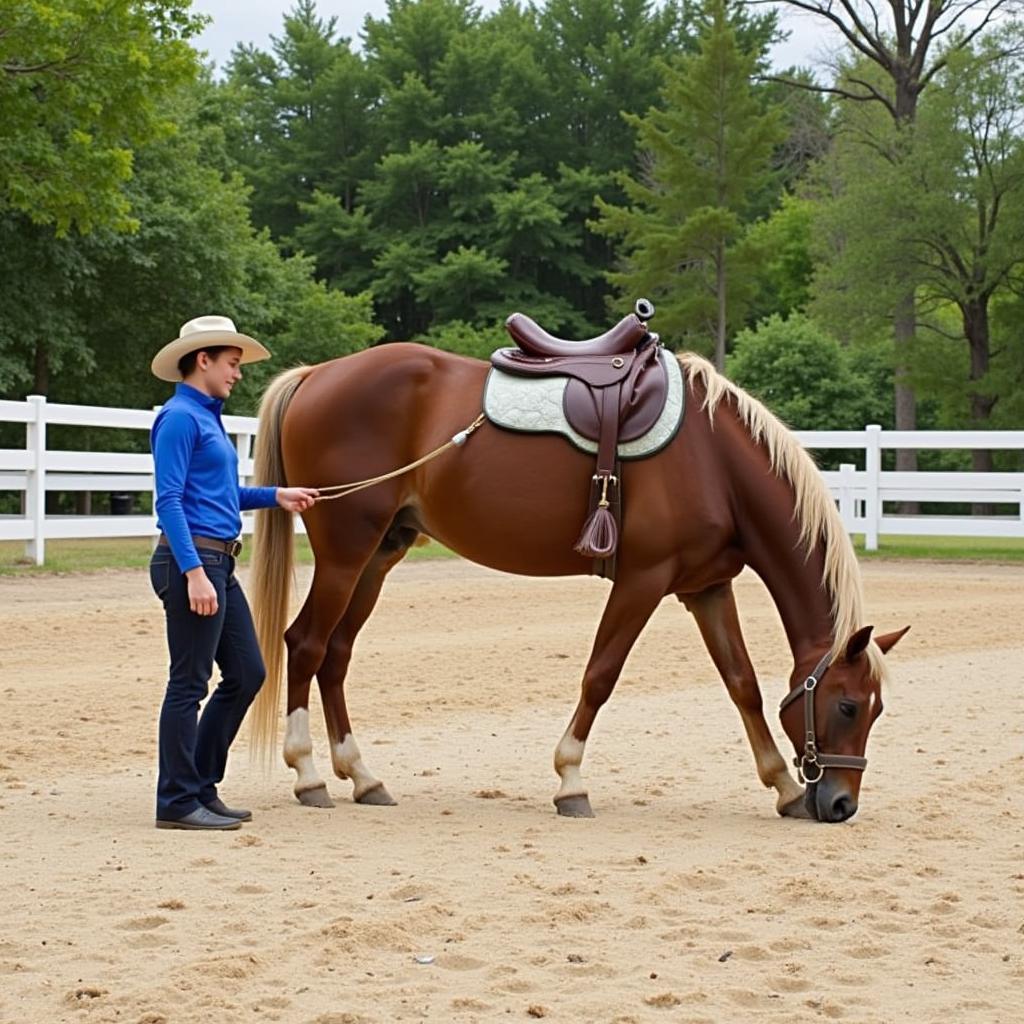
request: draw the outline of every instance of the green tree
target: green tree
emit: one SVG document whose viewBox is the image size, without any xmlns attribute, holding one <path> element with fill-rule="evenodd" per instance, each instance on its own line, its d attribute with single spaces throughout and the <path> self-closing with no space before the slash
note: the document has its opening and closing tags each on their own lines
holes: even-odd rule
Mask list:
<svg viewBox="0 0 1024 1024">
<path fill-rule="evenodd" d="M 432 328 L 421 340 L 439 349 L 480 359 L 487 359 L 497 349 L 509 344 L 508 336 L 501 321 L 484 327 L 461 320 L 453 319 Z"/>
<path fill-rule="evenodd" d="M 191 0 L 8 0 L 0 9 L 0 211 L 16 210 L 38 224 L 53 225 L 60 236 L 76 226 L 82 233 L 106 224 L 121 230 L 135 227 L 124 188 L 132 173 L 133 149 L 174 130 L 161 107 L 162 99 L 197 75 L 198 57 L 187 41 L 199 31 L 207 19 L 190 11 Z"/>
<path fill-rule="evenodd" d="M 755 288 L 750 303 L 749 319 L 755 323 L 774 313 L 784 315 L 805 310 L 811 298 L 811 287 L 815 270 L 812 235 L 814 222 L 814 203 L 808 199 L 787 192 L 770 216 L 751 225 L 748 235 L 749 241 L 754 250 L 763 254 L 754 277 Z"/>
<path fill-rule="evenodd" d="M 937 343 L 922 344 L 922 331 L 966 341 L 969 357 L 961 375 L 959 359 L 944 363 L 945 373 L 961 391 L 966 380 L 972 428 L 985 428 L 1000 393 L 989 374 L 992 349 L 991 307 L 998 294 L 1015 285 L 1024 261 L 1024 123 L 1020 116 L 1024 82 L 1014 51 L 1019 49 L 1020 28 L 1011 27 L 950 55 L 919 104 L 912 130 L 896 126 L 883 113 L 860 107 L 844 112 L 844 123 L 853 130 L 840 136 L 828 168 L 834 177 L 832 193 L 819 209 L 818 235 L 829 243 L 817 277 L 815 308 L 830 321 L 855 335 L 877 335 L 881 319 L 898 309 L 907 288 L 914 288 L 915 326 L 914 367 L 907 381 L 916 387 L 945 389 L 934 373 Z M 991 453 L 977 450 L 973 457 L 976 470 L 991 469 Z"/>
<path fill-rule="evenodd" d="M 256 225 L 269 227 L 274 237 L 287 247 L 302 221 L 302 206 L 313 201 L 317 191 L 335 195 L 349 214 L 355 209 L 359 184 L 370 172 L 380 150 L 375 138 L 375 109 L 379 102 L 379 87 L 345 38 L 336 38 L 336 18 L 321 19 L 317 14 L 314 0 L 298 0 L 284 20 L 282 36 L 273 38 L 271 55 L 250 46 L 236 48 L 229 63 L 225 86 L 226 128 L 239 165 L 253 187 L 252 208 Z"/>
<path fill-rule="evenodd" d="M 33 224 L 26 215 L 8 210 L 0 218 L 0 394 L 14 398 L 30 393 L 48 394 L 53 374 L 59 372 L 66 380 L 81 379 L 93 369 L 92 353 L 83 342 L 80 307 L 88 294 L 96 289 L 95 261 L 107 241 L 108 232 L 59 237 L 52 226 Z"/>
<path fill-rule="evenodd" d="M 472 247 L 461 247 L 447 253 L 440 263 L 428 266 L 414 276 L 418 297 L 431 306 L 441 320 L 453 320 L 471 316 L 475 319 L 481 316 L 480 307 L 490 305 L 499 293 L 507 265 L 505 261 Z"/>
<path fill-rule="evenodd" d="M 776 415 L 795 428 L 807 430 L 860 430 L 868 422 L 887 424 L 892 420 L 885 384 L 891 384 L 891 368 L 884 349 L 855 350 L 844 345 L 812 319 L 798 312 L 787 319 L 774 315 L 737 334 L 727 364 L 729 377 L 766 403 Z"/>
<path fill-rule="evenodd" d="M 700 38 L 699 51 L 667 70 L 662 109 L 652 108 L 644 117 L 630 116 L 626 120 L 636 129 L 638 145 L 649 161 L 642 178 L 620 177 L 631 205 L 618 207 L 599 199 L 596 230 L 623 240 L 627 256 L 626 267 L 607 276 L 625 297 L 649 293 L 659 306 L 659 329 L 669 335 L 712 337 L 715 364 L 723 368 L 729 328 L 741 322 L 755 257 L 745 220 L 753 197 L 769 178 L 771 152 L 782 136 L 780 112 L 764 108 L 751 83 L 760 54 L 743 52 L 729 23 L 725 0 L 708 0 L 708 32 Z"/>
<path fill-rule="evenodd" d="M 874 106 L 890 119 L 898 134 L 909 132 L 915 122 L 921 97 L 956 53 L 970 47 L 1000 13 L 1018 8 L 1020 0 L 887 0 L 865 8 L 855 0 L 781 0 L 788 6 L 817 16 L 843 35 L 850 49 L 830 85 L 789 76 L 778 78 L 795 88 L 834 95 L 846 104 Z M 912 430 L 916 427 L 916 396 L 908 378 L 916 332 L 915 283 L 904 270 L 905 286 L 892 312 L 892 334 L 897 353 L 897 369 L 894 392 L 897 429 Z M 916 468 L 916 452 L 900 449 L 897 453 L 897 468 L 911 471 Z M 901 142 L 894 151 L 894 159 L 905 144 Z"/>
<path fill-rule="evenodd" d="M 165 112 L 179 130 L 138 150 L 127 193 L 138 229 L 130 234 L 100 227 L 86 236 L 58 236 L 52 226 L 32 225 L 24 215 L 0 215 L 0 366 L 0 392 L 18 398 L 33 389 L 58 400 L 112 405 L 146 406 L 163 399 L 167 388 L 148 373 L 151 356 L 185 321 L 205 310 L 230 315 L 242 329 L 261 338 L 276 356 L 272 362 L 248 368 L 235 406 L 238 411 L 253 411 L 265 376 L 295 362 L 313 362 L 362 348 L 380 338 L 383 332 L 373 323 L 371 297 L 331 291 L 314 279 L 310 257 L 283 257 L 266 231 L 256 232 L 250 220 L 247 189 L 238 174 L 222 174 L 224 138 L 217 122 L 203 122 L 205 88 L 182 92 Z"/>
<path fill-rule="evenodd" d="M 915 225 L 915 258 L 920 276 L 921 306 L 952 304 L 959 314 L 961 330 L 969 351 L 968 391 L 971 427 L 985 430 L 1000 394 L 990 375 L 992 347 L 991 310 L 995 296 L 1018 282 L 1024 261 L 1024 80 L 1018 56 L 1024 35 L 1020 26 L 1015 25 L 987 37 L 974 49 L 962 49 L 953 55 L 920 107 L 914 140 L 913 163 L 905 194 Z M 991 451 L 974 451 L 973 468 L 982 471 L 993 469 Z"/>
</svg>

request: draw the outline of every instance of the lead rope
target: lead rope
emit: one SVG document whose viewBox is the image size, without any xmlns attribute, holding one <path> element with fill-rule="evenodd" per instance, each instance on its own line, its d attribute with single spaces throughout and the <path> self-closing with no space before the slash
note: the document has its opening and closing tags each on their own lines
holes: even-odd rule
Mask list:
<svg viewBox="0 0 1024 1024">
<path fill-rule="evenodd" d="M 468 427 L 454 435 L 450 440 L 414 462 L 386 474 L 365 480 L 316 488 L 320 493 L 315 501 L 319 502 L 337 499 L 386 481 L 410 471 L 428 462 L 442 454 L 450 448 L 463 445 L 471 434 L 487 420 L 485 414 L 481 413 Z M 328 494 L 323 492 L 338 492 Z"/>
</svg>

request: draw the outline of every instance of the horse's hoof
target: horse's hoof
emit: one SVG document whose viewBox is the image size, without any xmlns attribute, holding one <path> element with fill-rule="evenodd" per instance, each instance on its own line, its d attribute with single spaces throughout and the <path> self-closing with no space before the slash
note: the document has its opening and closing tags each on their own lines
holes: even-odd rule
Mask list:
<svg viewBox="0 0 1024 1024">
<path fill-rule="evenodd" d="M 320 808 L 333 808 L 335 805 L 333 800 L 329 794 L 326 785 L 321 785 L 296 793 L 296 796 L 300 803 L 305 806 Z"/>
<path fill-rule="evenodd" d="M 362 805 L 385 806 L 395 806 L 397 803 L 382 783 L 375 786 L 358 797 L 353 798 L 355 802 Z"/>
<path fill-rule="evenodd" d="M 554 801 L 559 815 L 577 818 L 591 818 L 595 817 L 587 794 L 582 795 L 568 796 Z"/>
<path fill-rule="evenodd" d="M 804 794 L 801 794 L 799 797 L 778 809 L 779 815 L 785 817 L 813 820 L 813 816 L 807 808 Z"/>
</svg>

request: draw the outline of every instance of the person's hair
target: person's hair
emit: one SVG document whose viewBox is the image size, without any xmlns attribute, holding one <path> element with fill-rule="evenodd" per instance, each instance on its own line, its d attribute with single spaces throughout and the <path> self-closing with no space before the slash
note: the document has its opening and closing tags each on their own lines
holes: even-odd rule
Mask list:
<svg viewBox="0 0 1024 1024">
<path fill-rule="evenodd" d="M 183 379 L 189 376 L 195 369 L 197 365 L 197 358 L 200 352 L 206 352 L 214 362 L 221 353 L 232 346 L 222 345 L 224 346 L 213 346 L 197 349 L 184 355 L 178 362 L 178 369 Z"/>
</svg>

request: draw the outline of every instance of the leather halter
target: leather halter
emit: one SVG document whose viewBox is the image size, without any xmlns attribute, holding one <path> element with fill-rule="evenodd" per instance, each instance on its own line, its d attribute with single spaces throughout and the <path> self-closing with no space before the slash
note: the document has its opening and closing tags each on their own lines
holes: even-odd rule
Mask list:
<svg viewBox="0 0 1024 1024">
<path fill-rule="evenodd" d="M 804 784 L 814 784 L 820 781 L 826 768 L 841 768 L 862 771 L 866 769 L 867 758 L 851 755 L 829 754 L 818 751 L 814 709 L 814 696 L 818 685 L 831 663 L 832 656 L 830 651 L 822 658 L 803 684 L 792 690 L 781 702 L 779 708 L 780 714 L 791 704 L 801 697 L 805 697 L 804 718 L 805 744 L 803 754 L 794 758 L 793 765 L 797 768 L 800 781 Z M 807 770 L 817 767 L 817 774 L 812 778 L 807 775 Z"/>
</svg>

